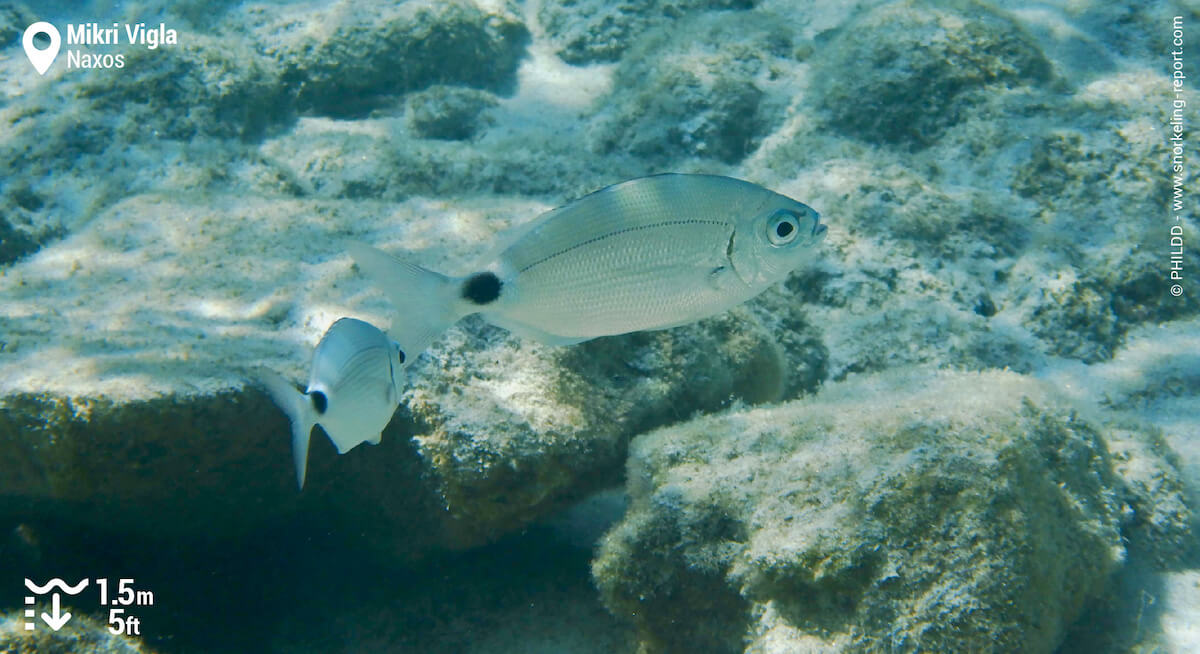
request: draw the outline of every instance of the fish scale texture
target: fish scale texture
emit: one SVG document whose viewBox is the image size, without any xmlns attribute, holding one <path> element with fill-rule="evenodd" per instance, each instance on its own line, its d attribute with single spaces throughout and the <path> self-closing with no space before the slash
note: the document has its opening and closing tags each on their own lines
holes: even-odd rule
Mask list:
<svg viewBox="0 0 1200 654">
<path fill-rule="evenodd" d="M 677 323 L 687 316 L 713 313 L 703 304 L 720 305 L 726 298 L 705 296 L 708 290 L 715 296 L 717 289 L 709 284 L 709 273 L 722 262 L 723 248 L 710 246 L 727 240 L 728 227 L 724 225 L 689 226 L 687 236 L 700 247 L 672 247 L 673 238 L 667 229 L 661 236 L 651 233 L 624 234 L 590 246 L 587 258 L 565 261 L 557 265 L 547 262 L 518 276 L 514 282 L 519 286 L 520 313 L 516 314 L 525 324 L 552 325 L 566 333 L 603 334 L 634 327 Z M 612 288 L 621 288 L 620 294 L 613 293 Z"/>
</svg>

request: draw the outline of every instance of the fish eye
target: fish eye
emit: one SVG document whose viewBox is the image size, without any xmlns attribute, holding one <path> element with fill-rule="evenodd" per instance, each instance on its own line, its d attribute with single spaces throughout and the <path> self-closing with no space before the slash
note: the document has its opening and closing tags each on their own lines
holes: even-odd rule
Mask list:
<svg viewBox="0 0 1200 654">
<path fill-rule="evenodd" d="M 771 245 L 778 247 L 786 245 L 795 240 L 799 232 L 796 216 L 790 212 L 782 210 L 775 213 L 767 223 L 767 238 Z"/>
</svg>

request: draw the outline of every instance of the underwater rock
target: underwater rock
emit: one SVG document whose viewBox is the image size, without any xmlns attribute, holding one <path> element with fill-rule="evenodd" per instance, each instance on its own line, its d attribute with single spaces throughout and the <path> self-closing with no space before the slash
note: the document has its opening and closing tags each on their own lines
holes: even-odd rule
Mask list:
<svg viewBox="0 0 1200 654">
<path fill-rule="evenodd" d="M 563 60 L 573 64 L 580 64 L 616 61 L 643 34 L 657 27 L 668 25 L 691 13 L 702 11 L 753 8 L 758 0 L 656 0 L 649 2 L 610 2 L 602 0 L 549 0 L 540 4 L 538 17 L 554 48 Z"/>
<path fill-rule="evenodd" d="M 1193 4 L 1158 0 L 1143 2 L 1125 2 L 1099 3 L 1080 6 L 1066 4 L 1080 29 L 1106 46 L 1108 56 L 1117 55 L 1132 59 L 1157 57 L 1174 49 L 1172 42 L 1172 31 L 1163 27 L 1171 25 L 1173 17 L 1183 16 L 1185 21 L 1190 22 L 1200 18 L 1200 9 Z"/>
<path fill-rule="evenodd" d="M 782 75 L 793 64 L 791 38 L 787 29 L 767 15 L 750 13 L 696 17 L 680 29 L 647 38 L 622 61 L 615 74 L 614 92 L 603 105 L 602 117 L 591 135 L 595 148 L 604 153 L 626 152 L 652 162 L 664 163 L 691 157 L 714 160 L 728 164 L 738 162 L 755 149 L 766 134 L 778 125 L 790 98 L 770 81 Z"/>
<path fill-rule="evenodd" d="M 58 398 L 48 395 L 9 395 L 0 400 L 0 449 L 5 463 L 0 488 L 0 516 L 22 516 L 25 507 L 39 506 L 39 520 L 66 521 L 105 533 L 164 539 L 236 540 L 295 517 L 359 543 L 371 554 L 404 561 L 433 549 L 471 547 L 519 528 L 587 489 L 617 480 L 626 441 L 639 431 L 739 399 L 752 402 L 774 399 L 782 392 L 788 363 L 768 332 L 734 323 L 754 319 L 743 312 L 689 328 L 598 341 L 579 351 L 538 346 L 501 333 L 496 328 L 456 329 L 413 371 L 402 409 L 377 447 L 362 446 L 338 458 L 325 438 L 315 435 L 305 493 L 295 493 L 285 419 L 262 393 L 233 390 L 206 396 L 177 395 L 131 403 L 95 398 Z M 366 533 L 355 525 L 372 524 Z"/>
<path fill-rule="evenodd" d="M 1162 272 L 1167 240 L 1162 210 L 1170 200 L 1169 177 L 1162 174 L 1161 126 L 1169 123 L 1171 99 L 1160 90 L 1166 78 L 1121 74 L 1102 78 L 1058 100 L 1050 88 L 1027 89 L 1019 94 L 1000 93 L 982 102 L 988 108 L 966 116 L 933 144 L 916 152 L 875 147 L 826 134 L 803 116 L 791 119 L 779 132 L 798 131 L 786 141 L 773 136 L 753 159 L 810 179 L 804 193 L 831 218 L 830 246 L 822 268 L 800 273 L 817 292 L 809 311 L 815 323 L 839 326 L 826 332 L 831 378 L 900 365 L 926 364 L 980 369 L 999 366 L 1030 373 L 1046 364 L 1047 358 L 1068 357 L 1090 362 L 1106 361 L 1120 349 L 1130 329 L 1198 315 L 1200 298 L 1190 293 L 1172 297 Z M 801 162 L 813 150 L 837 153 L 816 172 Z M 1200 258 L 1200 244 L 1184 237 L 1182 261 Z M 1193 224 L 1186 214 L 1180 222 L 1189 234 Z"/>
<path fill-rule="evenodd" d="M 1115 471 L 1123 480 L 1123 500 L 1135 515 L 1123 530 L 1131 555 L 1152 567 L 1161 569 L 1178 566 L 1183 558 L 1197 554 L 1196 548 L 1195 519 L 1187 489 L 1179 471 L 1182 467 L 1179 455 L 1175 453 L 1161 431 L 1133 423 L 1125 425 L 1119 423 L 1106 430 L 1106 440 Z"/>
<path fill-rule="evenodd" d="M 829 249 L 818 265 L 794 273 L 784 285 L 805 301 L 808 322 L 831 327 L 822 330 L 821 345 L 827 352 L 828 379 L 840 380 L 853 373 L 873 372 L 912 365 L 977 370 L 1006 367 L 1027 373 L 1034 370 L 1045 360 L 1037 341 L 1024 327 L 1012 323 L 1005 279 L 1006 260 L 989 257 L 992 247 L 957 232 L 949 232 L 942 244 L 929 243 L 922 251 L 916 242 L 871 236 L 868 227 L 855 224 L 863 214 L 884 215 L 871 206 L 879 194 L 873 190 L 843 204 L 846 228 L 855 234 L 851 239 L 834 228 L 828 240 Z M 956 264 L 933 257 L 934 252 L 975 251 Z M 948 215 L 928 216 L 926 224 L 953 223 L 962 217 L 952 211 Z M 955 199 L 951 205 L 965 209 L 972 203 Z M 888 231 L 894 227 L 885 222 L 878 225 L 876 231 Z M 976 208 L 977 215 L 987 216 L 987 204 Z M 874 180 L 869 175 L 861 181 L 870 190 Z M 898 210 L 892 219 L 914 214 Z M 929 196 L 913 200 L 918 205 L 929 201 Z"/>
<path fill-rule="evenodd" d="M 295 181 L 297 194 L 337 199 L 396 200 L 407 196 L 410 190 L 397 176 L 402 172 L 398 165 L 395 145 L 388 130 L 369 128 L 324 118 L 300 118 L 293 127 L 280 137 L 266 141 L 260 151 L 285 171 L 285 177 Z"/>
<path fill-rule="evenodd" d="M 347 121 L 313 117 L 300 119 L 292 129 L 264 143 L 261 152 L 295 184 L 300 193 L 325 198 L 359 199 L 369 201 L 401 201 L 415 196 L 432 198 L 461 197 L 488 193 L 533 195 L 580 196 L 595 189 L 597 179 L 616 180 L 649 172 L 644 166 L 602 158 L 580 149 L 578 142 L 538 131 L 523 131 L 497 136 L 491 128 L 468 140 L 444 140 L 422 137 L 400 117 Z M 486 111 L 479 119 L 486 120 L 491 112 Z"/>
<path fill-rule="evenodd" d="M 463 140 L 471 138 L 488 122 L 481 114 L 485 110 L 496 105 L 497 101 L 492 94 L 474 89 L 438 85 L 410 95 L 408 99 L 408 126 L 418 137 L 445 140 Z"/>
<path fill-rule="evenodd" d="M 124 68 L 102 69 L 79 76 L 77 97 L 86 99 L 89 112 L 113 117 L 115 124 L 110 138 L 118 143 L 155 139 L 187 140 L 205 136 L 253 141 L 262 137 L 267 128 L 287 120 L 294 113 L 280 78 L 281 70 L 276 61 L 258 54 L 244 42 L 188 33 L 176 44 L 155 49 L 131 48 L 126 51 Z M 187 107 L 187 111 L 179 112 L 178 107 Z"/>
<path fill-rule="evenodd" d="M 393 480 L 382 488 L 365 474 L 358 483 L 340 487 L 324 467 L 332 462 L 330 442 L 315 438 L 310 493 L 298 494 L 290 471 L 286 420 L 262 392 L 243 388 L 251 366 L 265 364 L 296 380 L 302 373 L 279 363 L 284 352 L 302 367 L 312 354 L 292 332 L 307 316 L 293 316 L 293 291 L 305 288 L 334 299 L 328 265 L 317 264 L 337 230 L 322 217 L 341 212 L 355 222 L 371 212 L 278 198 L 206 196 L 195 204 L 178 196 L 136 196 L 123 200 L 62 239 L 12 266 L 0 280 L 7 311 L 0 319 L 0 516 L 37 527 L 81 529 L 99 539 L 123 534 L 149 543 L 239 542 L 304 515 L 325 516 L 321 530 L 339 528 L 337 506 L 344 502 L 401 515 L 407 525 L 435 513 L 410 508 L 424 496 Z M 397 448 L 389 466 L 394 474 L 414 458 L 404 438 L 393 433 L 371 455 Z M 395 538 L 391 548 L 428 549 L 438 533 L 435 526 L 414 528 L 409 538 Z M 369 453 L 363 448 L 340 460 L 347 475 L 359 473 L 354 460 Z M 323 330 L 333 320 L 320 315 L 311 319 Z M 264 227 L 277 238 L 249 238 Z M 341 264 L 341 283 L 349 276 L 349 258 Z M 381 505 L 371 494 L 392 498 Z"/>
<path fill-rule="evenodd" d="M 25 4 L 12 0 L 5 0 L 0 3 L 0 47 L 19 44 L 23 35 L 25 28 L 38 20 L 36 16 Z"/>
<path fill-rule="evenodd" d="M 809 377 L 791 380 L 791 370 L 806 370 L 814 353 L 789 350 L 778 343 L 774 331 L 744 306 L 723 315 L 680 328 L 598 339 L 564 349 L 524 341 L 476 320 L 452 331 L 428 352 L 428 360 L 409 370 L 413 380 L 403 402 L 414 424 L 412 436 L 444 503 L 458 544 L 483 542 L 534 519 L 548 509 L 598 484 L 617 481 L 628 439 L 644 431 L 699 412 L 715 411 L 734 402 L 755 403 L 777 399 L 786 392 L 812 391 L 819 380 Z"/>
<path fill-rule="evenodd" d="M 960 373 L 899 370 L 826 386 L 818 396 L 775 407 L 730 412 L 655 431 L 633 440 L 628 472 L 631 511 L 602 541 L 592 571 L 607 607 L 636 624 L 643 651 L 759 652 L 896 650 L 1052 652 L 1085 604 L 1105 590 L 1108 577 L 1126 558 L 1125 539 L 1136 536 L 1145 520 L 1158 524 L 1173 550 L 1187 541 L 1186 523 L 1187 509 L 1176 504 L 1178 472 L 1165 460 L 1122 448 L 1118 465 L 1105 447 L 1112 434 L 1096 417 L 1085 418 L 1040 382 L 1008 372 Z M 1175 481 L 1159 487 L 1121 476 L 1130 464 Z"/>
<path fill-rule="evenodd" d="M 254 140 L 290 116 L 290 103 L 285 100 L 275 64 L 240 42 L 188 33 L 179 44 L 155 48 L 135 47 L 123 49 L 124 68 L 70 71 L 0 107 L 0 119 L 7 125 L 0 138 L 0 234 L 0 266 L 29 255 L 47 243 L 70 234 L 76 227 L 93 219 L 115 201 L 150 188 L 176 187 L 192 194 L 229 176 L 245 140 Z"/>
<path fill-rule="evenodd" d="M 43 243 L 61 235 L 61 231 L 52 227 L 46 226 L 37 227 L 27 224 L 13 224 L 0 212 L 0 267 L 8 265 L 21 258 L 38 250 Z M 10 207 L 9 211 L 21 216 L 24 212 Z"/>
<path fill-rule="evenodd" d="M 1006 86 L 1038 85 L 1051 79 L 1051 66 L 1031 37 L 1009 17 L 978 2 L 927 2 L 923 0 L 902 0 L 877 7 L 843 28 L 840 35 L 830 43 L 820 63 L 814 89 L 819 107 L 828 113 L 830 124 L 845 133 L 868 142 L 905 145 L 917 148 L 929 145 L 965 116 L 977 94 L 985 89 L 993 93 Z M 853 71 L 853 83 L 846 83 L 848 71 Z"/>
<path fill-rule="evenodd" d="M 1192 319 L 1142 326 L 1131 331 L 1126 342 L 1109 362 L 1088 365 L 1076 360 L 1061 360 L 1039 372 L 1039 376 L 1075 398 L 1084 401 L 1101 398 L 1104 406 L 1134 421 L 1154 425 L 1156 432 L 1114 428 L 1109 445 L 1119 468 L 1126 465 L 1121 451 L 1133 448 L 1137 454 L 1131 466 L 1155 457 L 1163 458 L 1183 471 L 1187 480 L 1200 479 L 1200 443 L 1193 435 L 1200 432 L 1200 319 Z M 1175 481 L 1159 475 L 1156 467 L 1129 470 L 1122 474 L 1131 480 L 1131 487 L 1165 487 L 1169 492 Z M 1160 518 L 1147 524 L 1154 525 L 1173 520 L 1163 509 L 1171 505 L 1161 501 L 1155 506 Z M 1151 552 L 1155 543 L 1172 543 L 1164 533 L 1148 539 Z M 1200 502 L 1196 485 L 1192 482 L 1187 487 L 1193 504 Z M 1139 434 L 1146 438 L 1130 441 L 1128 433 Z"/>
<path fill-rule="evenodd" d="M 1031 313 L 1031 330 L 1047 343 L 1049 352 L 1056 355 L 1079 359 L 1091 363 L 1110 359 L 1116 349 L 1127 326 L 1122 326 L 1112 309 L 1111 294 L 1090 284 L 1073 281 L 1045 290 L 1044 298 Z"/>
<path fill-rule="evenodd" d="M 468 0 L 427 2 L 381 3 L 342 5 L 294 16 L 287 8 L 272 8 L 272 19 L 259 19 L 258 37 L 283 66 L 285 82 L 295 90 L 299 111 L 340 118 L 359 118 L 409 92 L 440 84 L 462 85 L 502 93 L 510 92 L 514 86 L 517 66 L 524 53 L 529 34 L 513 8 L 505 3 L 478 3 Z M 309 31 L 302 25 L 320 23 L 322 29 Z"/>
<path fill-rule="evenodd" d="M 1167 292 L 1161 267 L 1167 241 L 1160 213 L 1169 200 L 1168 176 L 1154 174 L 1161 157 L 1152 136 L 1158 131 L 1143 115 L 1127 116 L 1123 107 L 1108 107 L 1106 121 L 1097 129 L 1064 128 L 1049 130 L 1034 139 L 1028 153 L 1014 170 L 1013 188 L 1017 195 L 1037 203 L 1031 222 L 1036 225 L 1033 242 L 1040 250 L 1061 253 L 1060 263 L 1048 262 L 1042 274 L 1044 281 L 1026 297 L 1027 324 L 1052 353 L 1089 362 L 1110 360 L 1129 330 L 1146 323 L 1159 323 L 1200 313 L 1200 299 L 1189 293 L 1177 298 Z M 1181 239 L 1177 255 L 1184 261 L 1200 257 L 1200 245 L 1193 239 Z M 1147 100 L 1154 106 L 1170 106 L 1164 95 Z M 1086 246 L 1090 255 L 1079 256 Z"/>
</svg>

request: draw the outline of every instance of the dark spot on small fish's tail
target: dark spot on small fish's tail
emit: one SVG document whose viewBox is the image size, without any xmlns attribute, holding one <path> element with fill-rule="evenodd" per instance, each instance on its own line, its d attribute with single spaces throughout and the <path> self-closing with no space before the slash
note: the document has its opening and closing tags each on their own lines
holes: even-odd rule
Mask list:
<svg viewBox="0 0 1200 654">
<path fill-rule="evenodd" d="M 318 414 L 324 414 L 328 407 L 328 401 L 326 395 L 320 391 L 313 391 L 310 395 L 314 408 Z"/>
<path fill-rule="evenodd" d="M 484 305 L 495 301 L 499 296 L 502 285 L 501 281 L 493 272 L 480 272 L 470 276 L 462 285 L 461 296 L 465 299 L 477 305 Z"/>
</svg>

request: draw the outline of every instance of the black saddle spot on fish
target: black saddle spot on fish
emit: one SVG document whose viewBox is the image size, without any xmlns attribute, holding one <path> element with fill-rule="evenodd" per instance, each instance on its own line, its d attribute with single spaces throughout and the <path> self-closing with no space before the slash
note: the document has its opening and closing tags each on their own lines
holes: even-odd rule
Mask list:
<svg viewBox="0 0 1200 654">
<path fill-rule="evenodd" d="M 318 414 L 324 414 L 328 407 L 328 400 L 325 394 L 320 391 L 313 391 L 310 395 L 314 407 Z"/>
<path fill-rule="evenodd" d="M 493 272 L 481 272 L 470 276 L 463 284 L 461 294 L 463 298 L 477 305 L 489 304 L 498 298 L 503 284 Z"/>
<path fill-rule="evenodd" d="M 406 355 L 402 349 L 397 348 L 398 359 L 399 363 L 403 364 L 406 360 Z"/>
</svg>

